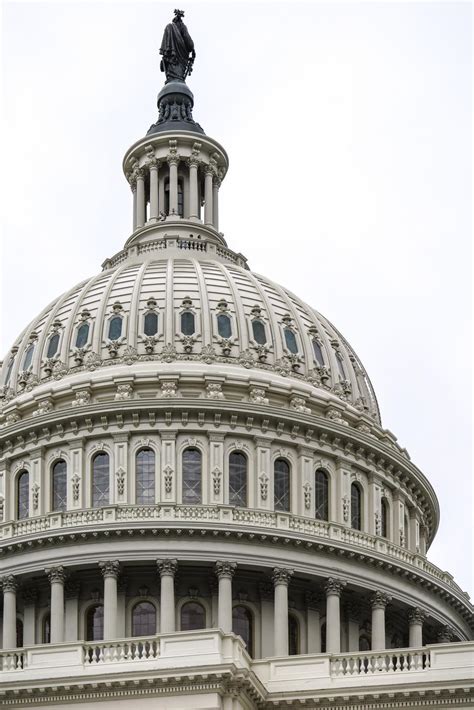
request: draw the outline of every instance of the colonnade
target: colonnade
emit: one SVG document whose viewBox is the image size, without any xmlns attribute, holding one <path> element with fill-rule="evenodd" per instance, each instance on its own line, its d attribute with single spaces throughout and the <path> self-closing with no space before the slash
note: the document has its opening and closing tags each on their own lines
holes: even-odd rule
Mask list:
<svg viewBox="0 0 474 710">
<path fill-rule="evenodd" d="M 288 589 L 293 575 L 292 569 L 276 567 L 272 572 L 272 586 L 265 582 L 267 594 L 262 596 L 261 623 L 273 627 L 273 643 L 268 646 L 268 654 L 262 646 L 262 655 L 287 656 L 289 651 L 288 625 L 289 613 Z M 119 560 L 105 560 L 98 563 L 103 579 L 104 640 L 111 640 L 119 637 L 118 608 L 118 584 L 121 568 Z M 170 558 L 156 560 L 160 584 L 160 633 L 174 633 L 176 629 L 175 576 L 178 570 L 178 560 Z M 44 569 L 50 581 L 50 643 L 62 643 L 65 639 L 65 583 L 68 576 L 63 565 Z M 341 652 L 341 597 L 346 584 L 343 580 L 332 577 L 327 579 L 324 584 L 326 607 L 326 652 L 336 654 Z M 237 567 L 236 563 L 228 561 L 217 561 L 213 567 L 217 580 L 217 626 L 225 633 L 232 632 L 233 586 L 232 581 Z M 18 579 L 14 576 L 8 575 L 2 579 L 3 597 L 3 649 L 16 648 L 16 631 Z M 371 627 L 372 651 L 383 650 L 386 646 L 385 610 L 392 598 L 384 592 L 376 591 L 370 599 L 372 612 Z M 307 653 L 321 653 L 320 608 L 320 593 L 307 591 L 306 595 L 308 626 Z M 413 608 L 408 615 L 409 637 L 409 646 L 420 648 L 423 641 L 423 625 L 426 615 L 421 608 Z M 348 635 L 348 651 L 358 652 L 359 648 L 359 626 L 356 613 L 352 614 L 349 608 L 347 631 Z M 452 630 L 447 626 L 438 639 L 445 642 L 452 640 Z M 25 633 L 24 646 L 35 642 L 26 632 L 26 609 L 31 607 L 25 607 Z"/>
</svg>

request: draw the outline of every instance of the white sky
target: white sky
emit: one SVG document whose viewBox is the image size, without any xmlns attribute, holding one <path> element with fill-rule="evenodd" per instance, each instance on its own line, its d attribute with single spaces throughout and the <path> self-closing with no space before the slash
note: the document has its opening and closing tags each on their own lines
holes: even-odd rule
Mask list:
<svg viewBox="0 0 474 710">
<path fill-rule="evenodd" d="M 471 98 L 471 8 L 469 3 L 197 2 L 187 0 L 185 21 L 197 46 L 197 61 L 189 84 L 195 95 L 195 119 L 229 151 L 231 167 L 221 190 L 221 226 L 230 247 L 247 255 L 251 268 L 285 285 L 333 321 L 358 352 L 376 389 L 385 427 L 393 431 L 431 481 L 441 501 L 441 525 L 428 557 L 472 593 L 472 497 L 470 372 Z M 121 172 L 122 153 L 156 121 L 156 95 L 163 83 L 158 54 L 163 29 L 178 2 L 67 2 L 3 2 L 3 264 L 2 357 L 19 331 L 50 301 L 82 279 L 97 273 L 104 258 L 119 250 L 131 231 L 131 194 Z"/>
</svg>

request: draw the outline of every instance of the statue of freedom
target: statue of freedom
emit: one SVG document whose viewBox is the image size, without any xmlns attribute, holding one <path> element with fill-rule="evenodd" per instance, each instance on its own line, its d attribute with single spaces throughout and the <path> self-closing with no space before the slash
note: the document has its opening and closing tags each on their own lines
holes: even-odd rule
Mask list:
<svg viewBox="0 0 474 710">
<path fill-rule="evenodd" d="M 160 52 L 162 56 L 160 64 L 160 69 L 165 72 L 166 78 L 166 83 L 173 81 L 185 81 L 187 75 L 191 74 L 195 56 L 194 44 L 182 19 L 184 12 L 176 9 L 174 11 L 175 16 L 172 22 L 167 25 L 164 31 Z"/>
</svg>

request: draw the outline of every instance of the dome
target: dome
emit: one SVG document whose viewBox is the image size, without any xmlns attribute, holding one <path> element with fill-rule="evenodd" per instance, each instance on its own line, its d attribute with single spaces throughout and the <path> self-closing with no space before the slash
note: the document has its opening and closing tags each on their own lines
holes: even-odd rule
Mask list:
<svg viewBox="0 0 474 710">
<path fill-rule="evenodd" d="M 329 321 L 286 289 L 236 263 L 237 257 L 221 246 L 219 255 L 207 253 L 210 245 L 198 236 L 195 240 L 182 240 L 170 246 L 165 243 L 149 244 L 138 254 L 78 285 L 48 305 L 20 336 L 4 362 L 2 380 L 7 398 L 42 386 L 73 379 L 76 384 L 89 378 L 91 371 L 106 367 L 109 378 L 117 366 L 134 364 L 135 372 L 151 368 L 159 374 L 161 363 L 177 362 L 182 370 L 190 363 L 216 364 L 223 376 L 243 370 L 247 378 L 256 377 L 269 384 L 283 377 L 328 401 L 334 401 L 366 414 L 376 422 L 380 421 L 373 388 L 359 360 L 347 342 Z"/>
</svg>

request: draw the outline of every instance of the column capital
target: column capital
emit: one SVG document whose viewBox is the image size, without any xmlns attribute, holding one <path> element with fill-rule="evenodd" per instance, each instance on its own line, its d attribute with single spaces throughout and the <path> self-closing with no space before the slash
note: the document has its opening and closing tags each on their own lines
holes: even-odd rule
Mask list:
<svg viewBox="0 0 474 710">
<path fill-rule="evenodd" d="M 268 581 L 259 583 L 258 588 L 260 599 L 262 601 L 274 601 L 274 589 L 272 584 Z"/>
<path fill-rule="evenodd" d="M 109 560 L 107 561 L 101 561 L 98 563 L 104 579 L 108 577 L 118 578 L 120 571 L 120 564 L 118 560 Z"/>
<path fill-rule="evenodd" d="M 284 585 L 288 586 L 292 577 L 294 573 L 294 569 L 285 568 L 281 568 L 275 567 L 273 570 L 272 578 L 274 586 L 280 585 Z"/>
<path fill-rule="evenodd" d="M 166 160 L 169 166 L 174 165 L 178 165 L 181 159 L 180 155 L 176 153 L 170 153 L 166 156 Z"/>
<path fill-rule="evenodd" d="M 145 170 L 144 172 L 143 168 L 136 168 L 135 172 L 136 180 L 144 180 L 145 176 Z"/>
<path fill-rule="evenodd" d="M 166 575 L 174 577 L 177 571 L 178 567 L 178 563 L 176 559 L 163 559 L 161 560 L 157 560 L 157 565 L 158 571 L 161 577 Z"/>
<path fill-rule="evenodd" d="M 34 587 L 30 587 L 22 589 L 21 594 L 23 600 L 24 606 L 30 606 L 35 604 L 38 598 L 38 590 Z"/>
<path fill-rule="evenodd" d="M 416 607 L 410 610 L 408 614 L 408 618 L 409 624 L 422 624 L 426 618 L 427 615 L 425 611 L 419 607 Z"/>
<path fill-rule="evenodd" d="M 455 632 L 454 628 L 448 625 L 445 625 L 438 631 L 437 638 L 438 643 L 451 643 L 455 637 Z"/>
<path fill-rule="evenodd" d="M 373 609 L 379 608 L 384 610 L 388 603 L 392 600 L 391 596 L 384 592 L 376 591 L 370 600 Z"/>
<path fill-rule="evenodd" d="M 59 583 L 64 584 L 67 574 L 63 566 L 54 566 L 56 567 L 45 568 L 45 572 L 48 577 L 51 584 L 55 583 Z"/>
<path fill-rule="evenodd" d="M 3 592 L 16 592 L 18 588 L 18 581 L 14 575 L 7 575 L 1 578 L 1 583 Z"/>
<path fill-rule="evenodd" d="M 326 596 L 334 595 L 340 597 L 343 590 L 347 583 L 341 579 L 329 577 L 326 581 L 324 588 L 325 590 Z"/>
<path fill-rule="evenodd" d="M 80 592 L 80 583 L 77 581 L 70 581 L 70 580 L 66 582 L 65 589 L 65 595 L 66 599 L 69 599 L 78 597 Z"/>
<path fill-rule="evenodd" d="M 219 579 L 224 578 L 232 578 L 235 572 L 237 565 L 234 563 L 226 561 L 217 561 L 215 565 L 215 573 Z"/>
<path fill-rule="evenodd" d="M 360 605 L 354 601 L 351 601 L 344 605 L 344 610 L 346 617 L 348 621 L 359 622 L 360 624 L 361 616 L 361 612 Z"/>
<path fill-rule="evenodd" d="M 313 610 L 319 611 L 320 605 L 322 601 L 322 594 L 318 591 L 307 590 L 305 593 L 305 597 L 306 607 Z"/>
<path fill-rule="evenodd" d="M 161 161 L 156 158 L 151 158 L 147 161 L 146 165 L 149 169 L 150 170 L 157 169 L 161 166 Z"/>
</svg>

